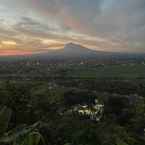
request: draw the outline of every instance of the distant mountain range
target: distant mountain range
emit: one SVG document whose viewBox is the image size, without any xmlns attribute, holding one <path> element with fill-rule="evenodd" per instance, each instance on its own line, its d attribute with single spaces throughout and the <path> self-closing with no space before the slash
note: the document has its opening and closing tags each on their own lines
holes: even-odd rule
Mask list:
<svg viewBox="0 0 145 145">
<path fill-rule="evenodd" d="M 48 50 L 48 52 L 43 53 L 35 54 L 31 56 L 21 56 L 5 57 L 5 59 L 11 59 L 9 58 L 18 59 L 18 58 L 21 59 L 25 58 L 34 59 L 42 59 L 46 60 L 53 59 L 90 59 L 107 60 L 140 60 L 145 60 L 145 54 L 143 53 L 126 53 L 116 52 L 112 52 L 96 51 L 85 47 L 77 44 L 71 43 L 69 43 L 65 45 L 64 48 L 57 50 Z M 0 59 L 1 61 L 1 57 Z"/>
<path fill-rule="evenodd" d="M 96 56 L 98 52 L 94 50 L 92 50 L 80 45 L 72 43 L 69 43 L 65 45 L 64 48 L 56 50 L 52 50 L 47 53 L 38 54 L 37 56 L 53 57 L 59 58 L 63 57 L 64 58 L 85 58 L 92 57 L 96 57 Z"/>
<path fill-rule="evenodd" d="M 103 59 L 145 59 L 145 53 L 134 53 L 112 52 L 99 51 L 93 50 L 77 44 L 71 43 L 69 43 L 65 45 L 64 48 L 57 50 L 51 50 L 47 53 L 43 53 L 35 55 L 34 55 L 35 57 L 48 59 L 50 58 L 63 59 L 67 59 L 71 58 L 70 59 L 74 58 L 87 59 L 91 58 L 96 59 L 100 59 L 98 60 Z"/>
</svg>

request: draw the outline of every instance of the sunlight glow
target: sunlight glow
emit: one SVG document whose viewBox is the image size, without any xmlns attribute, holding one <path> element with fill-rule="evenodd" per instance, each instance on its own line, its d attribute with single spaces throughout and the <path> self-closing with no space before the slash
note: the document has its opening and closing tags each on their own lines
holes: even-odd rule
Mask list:
<svg viewBox="0 0 145 145">
<path fill-rule="evenodd" d="M 4 45 L 10 45 L 15 46 L 17 43 L 14 41 L 2 41 L 1 43 Z"/>
<path fill-rule="evenodd" d="M 60 41 L 49 39 L 44 39 L 42 40 L 41 40 L 43 44 L 48 44 L 49 45 L 53 44 L 62 43 Z"/>
</svg>

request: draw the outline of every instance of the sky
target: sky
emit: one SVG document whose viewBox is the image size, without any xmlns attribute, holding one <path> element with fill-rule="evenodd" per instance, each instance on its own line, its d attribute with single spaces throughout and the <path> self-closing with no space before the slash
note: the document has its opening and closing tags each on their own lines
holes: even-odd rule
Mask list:
<svg viewBox="0 0 145 145">
<path fill-rule="evenodd" d="M 49 50 L 50 49 L 56 49 L 63 48 L 64 44 L 72 42 L 75 43 L 80 44 L 89 48 L 97 50 L 108 51 L 145 52 L 145 0 L 0 0 L 0 55 L 22 55 L 36 53 Z"/>
</svg>

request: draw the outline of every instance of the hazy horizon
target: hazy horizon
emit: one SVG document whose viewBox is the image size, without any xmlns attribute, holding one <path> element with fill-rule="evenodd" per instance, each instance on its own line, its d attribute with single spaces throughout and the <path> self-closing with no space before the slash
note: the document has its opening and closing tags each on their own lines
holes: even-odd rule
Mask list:
<svg viewBox="0 0 145 145">
<path fill-rule="evenodd" d="M 145 1 L 143 0 L 100 0 L 40 0 L 1 0 L 0 5 L 0 56 L 13 55 L 30 55 L 36 53 L 45 51 L 51 49 L 56 49 L 63 48 L 65 44 L 70 42 L 79 44 L 92 49 L 110 52 L 133 52 L 140 53 L 145 52 L 145 44 L 144 40 L 145 36 Z"/>
</svg>

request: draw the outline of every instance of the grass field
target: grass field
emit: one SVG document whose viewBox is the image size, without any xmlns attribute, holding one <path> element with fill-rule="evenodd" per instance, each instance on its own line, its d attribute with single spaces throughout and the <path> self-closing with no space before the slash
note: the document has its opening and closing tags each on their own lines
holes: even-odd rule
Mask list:
<svg viewBox="0 0 145 145">
<path fill-rule="evenodd" d="M 116 79 L 141 79 L 145 78 L 145 65 L 143 64 L 123 64 L 119 65 L 106 65 L 91 67 L 93 66 L 83 67 L 85 66 L 73 67 L 67 73 L 69 77 L 73 77 L 88 78 L 105 79 L 105 78 Z"/>
</svg>

